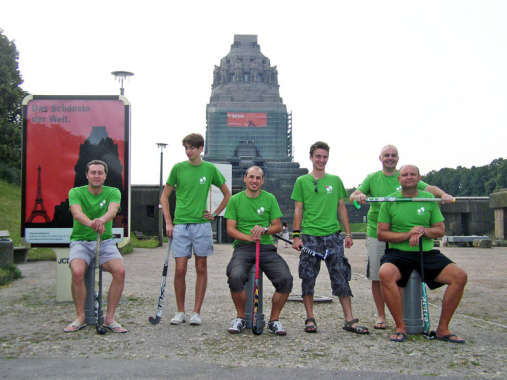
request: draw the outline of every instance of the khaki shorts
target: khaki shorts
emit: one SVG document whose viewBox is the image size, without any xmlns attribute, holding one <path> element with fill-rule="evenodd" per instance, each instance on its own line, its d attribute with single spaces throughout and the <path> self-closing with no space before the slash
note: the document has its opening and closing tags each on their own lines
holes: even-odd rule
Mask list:
<svg viewBox="0 0 507 380">
<path fill-rule="evenodd" d="M 380 241 L 376 238 L 371 237 L 367 237 L 366 243 L 367 253 L 367 259 L 366 276 L 369 280 L 374 281 L 379 281 L 379 275 L 380 261 L 385 252 L 386 242 Z"/>
</svg>

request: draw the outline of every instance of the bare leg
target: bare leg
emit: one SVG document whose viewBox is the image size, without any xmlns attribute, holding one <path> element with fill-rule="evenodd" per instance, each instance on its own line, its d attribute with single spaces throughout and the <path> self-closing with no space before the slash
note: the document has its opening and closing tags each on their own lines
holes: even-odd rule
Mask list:
<svg viewBox="0 0 507 380">
<path fill-rule="evenodd" d="M 339 300 L 341 304 L 343 310 L 344 316 L 345 321 L 351 321 L 353 318 L 351 302 L 351 298 L 352 297 L 349 296 L 345 297 L 339 297 Z"/>
<path fill-rule="evenodd" d="M 273 294 L 272 301 L 272 306 L 270 318 L 270 321 L 278 320 L 282 309 L 288 299 L 289 293 L 280 293 L 276 292 Z"/>
<path fill-rule="evenodd" d="M 396 266 L 390 263 L 385 263 L 380 267 L 379 275 L 382 292 L 386 303 L 394 319 L 396 327 L 396 332 L 402 332 L 406 334 L 406 326 L 403 317 L 403 307 L 401 293 L 397 284 L 397 281 L 401 278 L 401 274 Z M 391 338 L 397 338 L 394 334 Z"/>
<path fill-rule="evenodd" d="M 175 258 L 175 271 L 174 284 L 175 294 L 178 312 L 185 312 L 185 303 L 186 283 L 185 279 L 187 270 L 187 266 L 188 258 L 186 257 L 181 257 Z"/>
<path fill-rule="evenodd" d="M 71 288 L 72 296 L 74 301 L 77 319 L 80 323 L 84 323 L 86 318 L 85 317 L 85 309 L 86 291 L 86 287 L 84 281 L 85 273 L 88 266 L 83 259 L 75 259 L 70 262 L 70 267 L 72 274 L 72 279 Z"/>
<path fill-rule="evenodd" d="M 467 274 L 455 264 L 448 264 L 435 279 L 435 281 L 449 285 L 448 286 L 443 297 L 441 314 L 438 327 L 436 331 L 438 337 L 440 337 L 451 334 L 449 327 L 450 320 L 458 306 L 463 294 L 464 288 L 467 282 Z M 456 339 L 460 340 L 463 339 L 459 337 Z"/>
<path fill-rule="evenodd" d="M 314 318 L 313 309 L 313 304 L 314 302 L 313 297 L 314 299 L 313 295 L 307 295 L 303 296 L 303 302 L 305 307 L 307 318 Z"/>
<path fill-rule="evenodd" d="M 103 269 L 108 272 L 112 273 L 112 281 L 109 289 L 108 296 L 107 312 L 105 317 L 104 322 L 107 325 L 111 324 L 114 320 L 115 311 L 119 303 L 122 292 L 124 287 L 125 273 L 125 268 L 122 259 L 113 259 L 102 265 Z"/>
<path fill-rule="evenodd" d="M 232 299 L 237 311 L 237 317 L 245 319 L 246 317 L 245 310 L 245 306 L 247 298 L 246 290 L 244 290 L 240 292 L 231 292 Z"/>
<path fill-rule="evenodd" d="M 195 298 L 194 312 L 199 313 L 202 306 L 206 291 L 207 285 L 207 256 L 195 256 L 196 279 Z"/>
<path fill-rule="evenodd" d="M 380 281 L 373 280 L 371 290 L 372 288 L 372 294 L 377 311 L 377 314 L 376 325 L 382 323 L 385 325 L 386 320 L 385 313 L 385 303 L 380 284 Z"/>
</svg>

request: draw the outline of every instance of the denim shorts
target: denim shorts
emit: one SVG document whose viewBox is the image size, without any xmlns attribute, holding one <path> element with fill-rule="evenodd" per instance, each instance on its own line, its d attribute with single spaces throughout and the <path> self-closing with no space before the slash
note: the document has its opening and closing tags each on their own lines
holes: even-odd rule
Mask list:
<svg viewBox="0 0 507 380">
<path fill-rule="evenodd" d="M 83 259 L 88 266 L 92 259 L 96 257 L 96 244 L 98 243 L 95 240 L 91 241 L 70 241 L 69 261 L 69 265 L 72 260 L 77 259 Z M 117 248 L 115 241 L 112 239 L 108 239 L 101 242 L 100 247 L 100 263 L 101 265 L 113 259 L 122 259 L 121 255 Z"/>
<path fill-rule="evenodd" d="M 193 253 L 197 256 L 204 257 L 213 255 L 213 238 L 211 226 L 211 223 L 203 223 L 201 224 L 178 224 L 174 226 L 172 243 L 173 255 L 176 258 L 180 258 L 184 257 L 191 258 Z"/>
</svg>

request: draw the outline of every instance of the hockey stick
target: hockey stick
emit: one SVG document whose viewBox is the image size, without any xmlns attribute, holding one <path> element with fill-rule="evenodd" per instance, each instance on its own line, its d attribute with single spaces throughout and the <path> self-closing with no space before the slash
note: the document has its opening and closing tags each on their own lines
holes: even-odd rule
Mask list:
<svg viewBox="0 0 507 380">
<path fill-rule="evenodd" d="M 386 197 L 368 197 L 364 200 L 367 202 L 427 202 L 442 202 L 442 198 L 408 198 Z M 457 201 L 484 200 L 488 200 L 490 197 L 479 196 L 475 197 L 469 196 L 471 197 L 454 197 L 451 202 L 454 203 Z M 356 209 L 362 208 L 358 201 L 354 200 L 353 204 Z"/>
<path fill-rule="evenodd" d="M 162 314 L 162 303 L 164 298 L 165 292 L 166 281 L 168 268 L 169 257 L 172 241 L 171 239 L 168 239 L 168 245 L 163 268 L 160 289 L 160 295 L 158 301 L 156 313 L 155 317 L 149 316 L 149 322 L 154 325 L 158 324 L 160 322 Z"/>
<path fill-rule="evenodd" d="M 318 257 L 323 260 L 324 260 L 327 258 L 328 254 L 327 249 L 326 252 L 324 254 L 320 253 L 306 247 L 302 246 L 301 248 L 301 252 L 308 254 L 312 256 Z M 293 242 L 289 240 L 284 238 L 277 234 L 274 234 L 274 236 L 283 241 L 288 243 L 292 245 L 294 243 Z"/>
<path fill-rule="evenodd" d="M 105 327 L 103 326 L 104 322 L 103 313 L 102 287 L 102 265 L 100 262 L 100 250 L 101 238 L 100 233 L 97 233 L 96 254 L 96 265 L 98 265 L 99 276 L 98 285 L 97 302 L 98 302 L 96 318 L 96 330 L 97 334 L 104 335 L 107 331 Z"/>
<path fill-rule="evenodd" d="M 253 299 L 252 322 L 252 330 L 253 334 L 258 335 L 262 334 L 263 326 L 257 325 L 257 314 L 259 307 L 260 300 L 259 299 L 259 282 L 260 275 L 259 271 L 260 251 L 260 241 L 256 239 L 256 249 L 255 272 L 255 277 Z"/>
<path fill-rule="evenodd" d="M 428 302 L 426 287 L 426 284 L 424 278 L 423 252 L 423 241 L 421 236 L 419 240 L 420 257 L 421 269 L 422 291 L 422 297 L 423 323 L 423 334 L 424 338 L 429 339 L 434 339 L 434 335 L 430 330 L 430 320 Z"/>
</svg>

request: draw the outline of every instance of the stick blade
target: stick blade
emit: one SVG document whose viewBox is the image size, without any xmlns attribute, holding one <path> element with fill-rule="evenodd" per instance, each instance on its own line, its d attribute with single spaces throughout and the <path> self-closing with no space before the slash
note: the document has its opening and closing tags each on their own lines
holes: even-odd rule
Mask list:
<svg viewBox="0 0 507 380">
<path fill-rule="evenodd" d="M 161 317 L 157 316 L 155 317 L 150 316 L 149 318 L 149 322 L 153 325 L 156 325 L 160 323 Z"/>
</svg>

